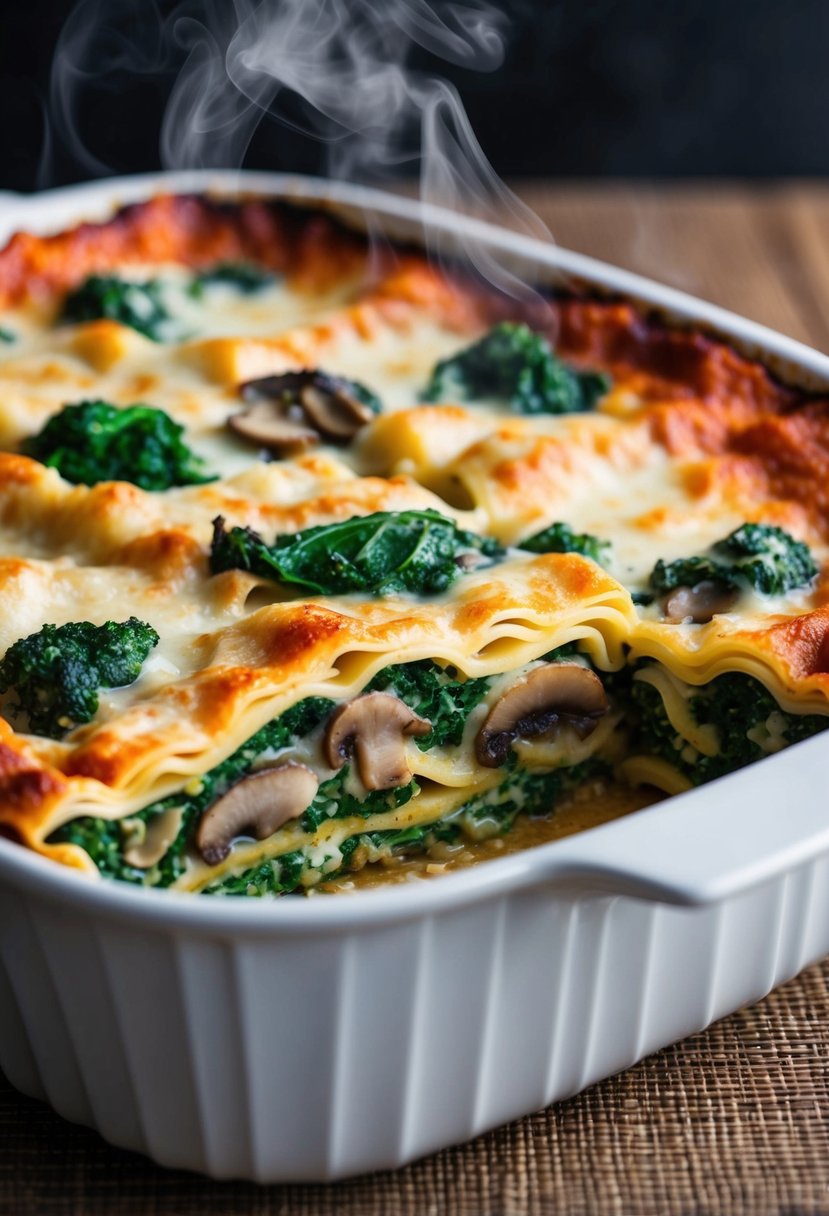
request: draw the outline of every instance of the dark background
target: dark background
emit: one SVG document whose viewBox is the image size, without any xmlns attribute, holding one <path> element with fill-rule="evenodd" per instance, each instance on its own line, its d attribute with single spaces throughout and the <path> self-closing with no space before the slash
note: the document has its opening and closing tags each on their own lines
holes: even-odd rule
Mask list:
<svg viewBox="0 0 829 1216">
<path fill-rule="evenodd" d="M 496 170 L 504 176 L 657 177 L 821 175 L 829 172 L 829 0 L 639 0 L 547 0 L 503 2 L 514 18 L 512 44 L 504 67 L 492 75 L 440 67 L 458 86 L 477 134 Z M 54 46 L 74 0 L 0 0 L 0 188 L 25 190 L 77 180 L 106 172 L 132 172 L 157 168 L 160 118 L 175 69 L 138 79 L 120 75 L 117 89 L 107 88 L 105 65 L 88 81 L 80 111 L 83 140 L 100 165 L 84 160 L 59 140 L 44 154 L 44 109 Z M 259 128 L 244 163 L 249 167 L 319 172 L 325 168 L 319 146 L 271 120 Z M 156 16 L 146 0 L 133 0 L 137 19 L 152 23 Z M 418 53 L 416 66 L 436 68 L 427 55 Z M 175 4 L 157 0 L 160 12 L 170 11 Z"/>
</svg>

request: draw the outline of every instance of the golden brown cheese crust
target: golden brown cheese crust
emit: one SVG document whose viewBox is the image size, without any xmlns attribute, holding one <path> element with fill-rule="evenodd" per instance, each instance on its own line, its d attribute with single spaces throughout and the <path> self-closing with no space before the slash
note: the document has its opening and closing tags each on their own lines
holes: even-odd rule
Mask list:
<svg viewBox="0 0 829 1216">
<path fill-rule="evenodd" d="M 0 452 L 0 524 L 11 556 L 0 562 L 0 594 L 7 609 L 3 647 L 49 620 L 84 619 L 91 586 L 112 599 L 111 618 L 134 614 L 179 633 L 177 673 L 58 743 L 17 734 L 0 718 L 0 824 L 38 849 L 55 826 L 80 813 L 119 817 L 171 792 L 220 761 L 263 724 L 304 694 L 348 696 L 388 662 L 437 657 L 473 676 L 509 670 L 579 637 L 602 668 L 620 666 L 625 644 L 701 683 L 731 662 L 821 706 L 829 697 L 829 585 L 823 580 L 805 610 L 744 622 L 714 622 L 693 636 L 667 624 L 640 620 L 622 584 L 577 555 L 525 557 L 458 581 L 451 595 L 432 602 L 324 600 L 277 602 L 273 588 L 237 571 L 209 578 L 207 549 L 213 515 L 272 534 L 381 510 L 432 507 L 511 543 L 565 514 L 565 505 L 612 483 L 621 509 L 631 486 L 657 485 L 628 520 L 632 540 L 652 545 L 681 531 L 691 510 L 715 540 L 725 517 L 778 523 L 814 543 L 829 542 L 829 412 L 826 404 L 778 384 L 760 364 L 699 333 L 670 330 L 623 302 L 562 298 L 551 304 L 550 329 L 560 355 L 580 365 L 611 371 L 615 387 L 598 415 L 543 421 L 447 405 L 409 407 L 380 417 L 356 446 L 359 468 L 323 451 L 274 465 L 259 464 L 211 485 L 151 494 L 123 482 L 76 487 L 15 451 Z M 209 434 L 236 405 L 237 381 L 298 365 L 324 364 L 348 347 L 408 374 L 425 325 L 454 337 L 456 347 L 498 318 L 503 306 L 480 289 L 443 274 L 409 251 L 368 259 L 365 242 L 328 216 L 261 200 L 230 204 L 181 196 L 130 206 L 104 224 L 85 224 L 53 237 L 18 234 L 0 254 L 0 305 L 41 308 L 51 317 L 62 294 L 92 273 L 163 265 L 198 266 L 250 259 L 286 275 L 292 290 L 314 296 L 346 283 L 349 291 L 331 313 L 277 333 L 193 338 L 174 357 L 194 380 L 174 401 L 178 414 Z M 0 379 L 26 398 L 17 414 L 9 407 L 1 418 L 3 441 L 11 449 L 63 401 L 96 394 L 100 377 L 111 376 L 122 404 L 165 391 L 167 370 L 147 370 L 151 343 L 114 322 L 97 321 L 54 335 L 55 356 L 10 360 Z M 604 489 L 603 511 L 616 509 Z"/>
</svg>

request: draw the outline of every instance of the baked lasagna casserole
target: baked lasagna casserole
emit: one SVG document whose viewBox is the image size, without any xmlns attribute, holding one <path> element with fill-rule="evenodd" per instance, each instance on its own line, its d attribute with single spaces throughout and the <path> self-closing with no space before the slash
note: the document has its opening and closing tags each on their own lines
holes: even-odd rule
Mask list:
<svg viewBox="0 0 829 1216">
<path fill-rule="evenodd" d="M 17 234 L 0 255 L 0 824 L 4 833 L 58 862 L 123 882 L 209 894 L 267 895 L 334 889 L 359 870 L 392 873 L 400 859 L 421 858 L 426 870 L 487 854 L 486 843 L 532 832 L 581 800 L 602 808 L 626 789 L 678 794 L 810 736 L 829 725 L 829 584 L 824 570 L 829 510 L 829 411 L 826 401 L 779 383 L 763 366 L 699 330 L 673 328 L 625 301 L 564 290 L 523 309 L 455 269 L 433 267 L 418 250 L 368 243 L 328 214 L 271 201 L 162 196 L 53 237 Z"/>
</svg>

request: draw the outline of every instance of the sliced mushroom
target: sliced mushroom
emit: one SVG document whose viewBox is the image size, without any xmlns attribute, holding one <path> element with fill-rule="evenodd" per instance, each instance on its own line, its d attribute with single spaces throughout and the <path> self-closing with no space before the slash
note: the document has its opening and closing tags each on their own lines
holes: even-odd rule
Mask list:
<svg viewBox="0 0 829 1216">
<path fill-rule="evenodd" d="M 505 692 L 492 707 L 476 738 L 476 755 L 479 763 L 487 767 L 498 767 L 505 762 L 512 743 L 518 738 L 529 738 L 544 734 L 560 724 L 570 725 L 584 738 L 595 729 L 598 720 L 608 709 L 608 700 L 600 680 L 590 669 L 574 663 L 549 663 L 535 669 Z"/>
<path fill-rule="evenodd" d="M 332 768 L 340 769 L 354 754 L 361 781 L 368 790 L 392 789 L 407 783 L 412 775 L 406 760 L 405 739 L 409 736 L 425 736 L 431 729 L 431 723 L 418 715 L 396 696 L 382 692 L 373 692 L 358 697 L 336 709 L 330 716 L 325 733 L 324 748 L 326 759 Z"/>
<path fill-rule="evenodd" d="M 299 817 L 310 804 L 318 789 L 317 777 L 307 766 L 293 761 L 260 770 L 244 777 L 234 785 L 207 810 L 200 823 L 196 836 L 196 845 L 204 861 L 214 866 L 228 857 L 234 839 L 245 832 L 260 840 L 267 838 L 291 819 Z"/>
<path fill-rule="evenodd" d="M 133 821 L 136 826 L 140 823 L 143 831 L 137 831 L 123 852 L 123 856 L 128 865 L 141 869 L 148 869 L 161 860 L 178 835 L 182 824 L 184 812 L 183 807 L 173 807 L 151 818 L 146 823 L 142 820 Z M 127 820 L 122 826 L 127 827 Z"/>
<path fill-rule="evenodd" d="M 370 407 L 353 396 L 333 380 L 320 378 L 301 389 L 300 398 L 309 419 L 321 434 L 331 439 L 346 442 L 354 437 L 358 430 L 372 420 L 373 412 Z"/>
<path fill-rule="evenodd" d="M 227 423 L 231 430 L 269 451 L 280 452 L 297 447 L 309 446 L 319 441 L 319 433 L 304 421 L 304 413 L 297 408 L 298 419 L 292 419 L 287 412 L 290 408 L 277 401 L 261 401 L 229 417 Z"/>
<path fill-rule="evenodd" d="M 350 392 L 347 382 L 317 370 L 307 369 L 248 381 L 240 386 L 241 396 L 255 404 L 228 419 L 228 424 L 232 429 L 264 447 L 277 453 L 287 448 L 313 444 L 324 438 L 332 442 L 347 443 L 373 416 L 372 409 Z"/>
<path fill-rule="evenodd" d="M 667 619 L 675 624 L 690 618 L 693 623 L 708 623 L 715 614 L 726 612 L 733 606 L 738 597 L 738 591 L 734 588 L 725 587 L 720 583 L 709 580 L 704 580 L 692 586 L 680 586 L 668 595 L 664 605 L 664 612 Z"/>
<path fill-rule="evenodd" d="M 470 572 L 487 562 L 486 556 L 478 550 L 467 550 L 457 555 L 454 560 L 457 567 L 464 572 Z"/>
<path fill-rule="evenodd" d="M 303 370 L 262 377 L 246 381 L 239 385 L 239 393 L 246 401 L 273 400 L 298 402 L 301 389 L 312 382 L 317 373 L 312 370 Z"/>
</svg>

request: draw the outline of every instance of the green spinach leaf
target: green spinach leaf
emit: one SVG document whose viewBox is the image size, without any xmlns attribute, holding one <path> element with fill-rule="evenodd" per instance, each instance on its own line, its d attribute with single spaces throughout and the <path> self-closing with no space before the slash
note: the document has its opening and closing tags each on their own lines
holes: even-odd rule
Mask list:
<svg viewBox="0 0 829 1216">
<path fill-rule="evenodd" d="M 255 294 L 272 285 L 276 277 L 274 273 L 254 263 L 246 262 L 219 262 L 198 272 L 194 277 L 190 289 L 190 294 L 195 298 L 199 298 L 203 293 L 203 288 L 215 285 L 228 286 L 245 295 Z"/>
<path fill-rule="evenodd" d="M 92 275 L 65 297 L 61 319 L 68 322 L 82 322 L 103 319 L 108 319 L 130 327 L 154 341 L 162 341 L 167 324 L 172 319 L 165 300 L 162 284 L 156 280 L 133 282 L 114 275 Z"/>
<path fill-rule="evenodd" d="M 579 370 L 569 367 L 554 354 L 548 340 L 522 323 L 502 322 L 481 339 L 458 354 L 437 363 L 422 397 L 424 401 L 493 400 L 508 403 L 516 412 L 526 414 L 583 412 L 592 409 L 611 386 L 610 377 L 601 372 Z"/>
<path fill-rule="evenodd" d="M 440 594 L 465 570 L 488 564 L 503 556 L 504 551 L 494 540 L 461 530 L 453 521 L 432 510 L 396 512 L 381 512 L 278 537 L 270 546 L 252 529 L 236 527 L 226 530 L 221 516 L 215 522 L 210 561 L 213 573 L 236 568 L 323 595 L 359 592 L 373 595 L 412 594 L 426 596 Z"/>
<path fill-rule="evenodd" d="M 668 563 L 660 558 L 650 577 L 650 587 L 660 595 L 683 586 L 693 587 L 704 581 L 714 583 L 726 589 L 739 589 L 747 586 L 763 595 L 781 595 L 790 590 L 809 584 L 817 575 L 818 568 L 807 546 L 779 527 L 754 523 L 746 523 L 712 546 L 708 554 L 681 559 Z"/>
<path fill-rule="evenodd" d="M 162 491 L 175 486 L 204 484 L 216 479 L 204 471 L 202 459 L 192 452 L 183 440 L 184 429 L 162 410 L 141 404 L 119 407 L 102 400 L 91 400 L 65 406 L 48 420 L 40 432 L 24 441 L 22 452 L 55 469 L 69 482 L 91 486 L 103 481 L 117 480 L 130 482 L 148 491 Z"/>
<path fill-rule="evenodd" d="M 60 626 L 46 624 L 37 632 L 15 642 L 0 661 L 0 692 L 14 691 L 18 699 L 9 706 L 12 715 L 27 714 L 30 732 L 58 739 L 75 726 L 91 721 L 98 709 L 100 689 L 118 688 L 135 682 L 151 650 L 158 644 L 159 636 L 151 626 L 133 617 L 123 622 L 109 621 L 99 627 L 87 621 L 66 623 Z"/>
<path fill-rule="evenodd" d="M 520 549 L 536 553 L 563 553 L 574 552 L 588 557 L 603 566 L 609 560 L 612 549 L 611 542 L 587 533 L 575 533 L 569 525 L 563 522 L 557 522 L 518 543 Z"/>
</svg>

